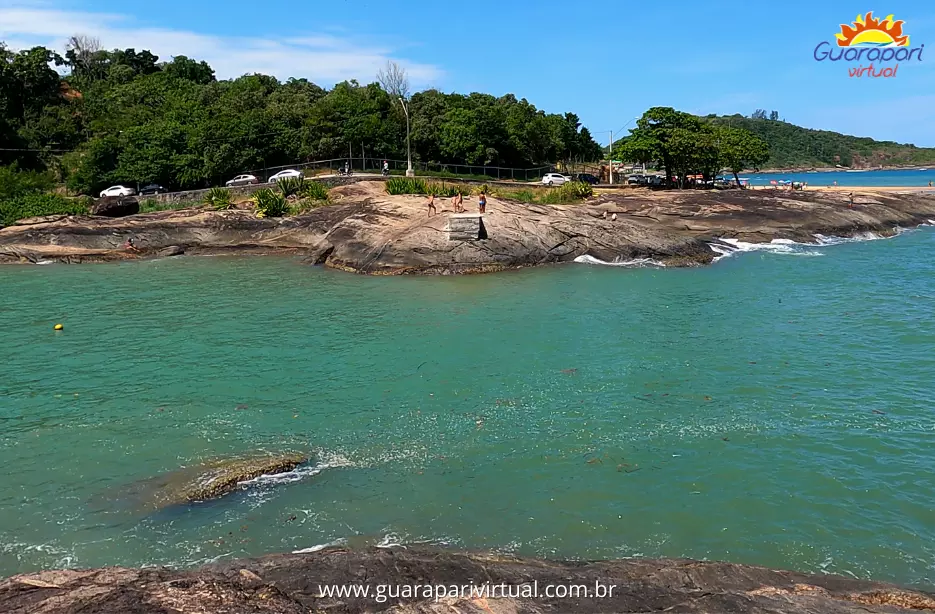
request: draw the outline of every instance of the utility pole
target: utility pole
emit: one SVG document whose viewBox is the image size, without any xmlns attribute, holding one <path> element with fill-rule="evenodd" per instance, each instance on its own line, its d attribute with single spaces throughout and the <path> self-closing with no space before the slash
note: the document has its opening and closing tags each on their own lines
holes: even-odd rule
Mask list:
<svg viewBox="0 0 935 614">
<path fill-rule="evenodd" d="M 410 138 L 410 118 L 408 109 L 402 97 L 398 97 L 406 117 L 407 125 L 407 133 L 406 137 L 407 143 L 407 166 L 406 177 L 414 177 L 414 172 L 412 168 Z"/>
<path fill-rule="evenodd" d="M 609 173 L 609 182 L 611 185 L 614 183 L 613 176 L 613 154 L 612 150 L 613 144 L 613 130 L 609 131 L 610 135 L 609 143 L 609 152 L 608 156 L 609 166 L 608 165 Z"/>
</svg>

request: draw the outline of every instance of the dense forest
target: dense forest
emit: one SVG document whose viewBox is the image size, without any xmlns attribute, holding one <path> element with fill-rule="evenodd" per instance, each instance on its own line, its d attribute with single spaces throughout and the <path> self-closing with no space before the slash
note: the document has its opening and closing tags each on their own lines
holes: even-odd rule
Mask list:
<svg viewBox="0 0 935 614">
<path fill-rule="evenodd" d="M 935 148 L 920 148 L 912 145 L 845 135 L 829 131 L 808 129 L 779 120 L 779 112 L 773 111 L 767 115 L 766 111 L 757 109 L 749 118 L 739 114 L 728 116 L 709 115 L 705 119 L 717 125 L 744 129 L 758 136 L 768 143 L 770 155 L 763 167 L 770 168 L 804 168 L 821 167 L 876 168 L 880 166 L 923 165 L 935 164 Z"/>
<path fill-rule="evenodd" d="M 210 65 L 179 55 L 166 62 L 149 52 L 131 49 L 106 51 L 95 40 L 74 36 L 63 56 L 42 46 L 14 53 L 0 42 L 0 166 L 15 166 L 20 171 L 46 171 L 74 193 L 92 194 L 106 185 L 156 182 L 170 188 L 192 188 L 218 184 L 243 171 L 347 156 L 350 148 L 357 157 L 363 149 L 369 157 L 406 159 L 406 112 L 410 115 L 412 156 L 415 161 L 529 168 L 564 161 L 598 160 L 601 149 L 573 113 L 549 114 L 512 95 L 498 97 L 477 93 L 465 95 L 428 90 L 409 95 L 405 82 L 392 96 L 381 83 L 343 82 L 329 90 L 303 79 L 280 80 L 258 73 L 231 80 L 217 80 Z"/>
</svg>

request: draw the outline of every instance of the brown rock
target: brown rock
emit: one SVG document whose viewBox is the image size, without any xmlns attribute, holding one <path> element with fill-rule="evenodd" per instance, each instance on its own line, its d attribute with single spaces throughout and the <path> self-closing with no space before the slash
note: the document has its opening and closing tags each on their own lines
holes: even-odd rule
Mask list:
<svg viewBox="0 0 935 614">
<path fill-rule="evenodd" d="M 140 209 L 138 200 L 133 197 L 105 197 L 96 201 L 91 208 L 91 215 L 116 218 L 139 214 Z"/>
<path fill-rule="evenodd" d="M 0 611 L 21 614 L 101 614 L 207 612 L 294 614 L 314 612 L 414 614 L 418 613 L 505 614 L 634 612 L 797 614 L 820 612 L 829 614 L 906 613 L 935 609 L 934 595 L 880 583 L 827 575 L 813 575 L 726 563 L 670 559 L 633 559 L 584 563 L 526 559 L 506 555 L 450 552 L 418 547 L 354 550 L 331 548 L 305 555 L 276 555 L 211 565 L 197 570 L 131 569 L 114 568 L 80 571 L 50 571 L 14 577 L 0 582 Z M 382 587 L 461 585 L 509 586 L 507 594 L 425 596 L 377 600 L 364 596 L 329 597 L 322 594 L 319 586 L 360 584 L 375 592 Z M 552 598 L 544 596 L 545 586 L 582 587 L 578 597 Z M 519 586 L 539 585 L 539 597 L 521 596 Z M 597 584 L 614 591 L 601 598 L 593 595 Z"/>
<path fill-rule="evenodd" d="M 45 220 L 0 229 L 0 262 L 34 261 L 38 259 L 78 262 L 124 259 L 126 255 L 114 237 L 134 236 L 149 252 L 180 245 L 190 254 L 237 252 L 264 254 L 289 251 L 303 254 L 308 262 L 353 272 L 382 275 L 478 273 L 550 263 L 567 262 L 585 254 L 606 261 L 650 258 L 670 266 L 693 266 L 710 263 L 716 255 L 708 244 L 721 237 L 765 243 L 775 238 L 812 242 L 815 234 L 849 236 L 871 230 L 885 235 L 897 226 L 908 227 L 935 218 L 935 197 L 887 191 L 872 194 L 874 203 L 851 210 L 836 192 L 774 192 L 767 190 L 683 191 L 609 190 L 577 205 L 528 205 L 491 196 L 483 219 L 484 237 L 477 240 L 450 240 L 446 228 L 452 209 L 439 200 L 438 215 L 427 216 L 423 196 L 388 196 L 381 181 L 361 181 L 332 189 L 332 205 L 319 207 L 299 216 L 260 220 L 250 211 L 173 210 L 116 219 L 70 217 Z M 603 219 L 602 211 L 617 211 L 617 221 Z M 470 212 L 474 203 L 464 201 Z"/>
</svg>

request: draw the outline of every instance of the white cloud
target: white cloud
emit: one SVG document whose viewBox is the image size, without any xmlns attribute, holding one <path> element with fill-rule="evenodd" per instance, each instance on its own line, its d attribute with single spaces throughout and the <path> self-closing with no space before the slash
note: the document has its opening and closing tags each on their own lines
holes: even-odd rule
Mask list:
<svg viewBox="0 0 935 614">
<path fill-rule="evenodd" d="M 226 37 L 189 31 L 146 27 L 123 15 L 61 10 L 40 4 L 29 4 L 0 9 L 0 39 L 14 49 L 40 45 L 63 51 L 69 35 L 82 34 L 98 38 L 106 49 L 129 48 L 150 50 L 165 61 L 178 54 L 205 61 L 213 67 L 219 78 L 230 78 L 252 73 L 270 74 L 279 78 L 304 77 L 325 86 L 348 79 L 357 79 L 363 83 L 372 82 L 378 70 L 391 58 L 405 67 L 414 85 L 419 86 L 432 83 L 441 77 L 442 71 L 436 66 L 414 62 L 394 56 L 391 49 L 329 34 L 314 33 L 280 40 L 248 37 Z"/>
</svg>

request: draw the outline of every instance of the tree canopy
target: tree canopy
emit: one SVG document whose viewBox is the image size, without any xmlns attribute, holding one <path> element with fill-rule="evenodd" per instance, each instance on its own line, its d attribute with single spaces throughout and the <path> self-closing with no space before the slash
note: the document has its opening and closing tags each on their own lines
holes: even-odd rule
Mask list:
<svg viewBox="0 0 935 614">
<path fill-rule="evenodd" d="M 738 182 L 737 174 L 745 168 L 756 167 L 766 161 L 768 154 L 768 145 L 750 132 L 737 128 L 715 125 L 696 116 L 667 107 L 654 107 L 645 112 L 629 136 L 619 142 L 615 155 L 627 161 L 653 165 L 666 171 L 667 184 L 671 184 L 675 175 L 678 179 L 679 185 L 683 187 L 686 176 L 699 174 L 710 180 L 725 168 L 733 172 Z"/>
<path fill-rule="evenodd" d="M 362 148 L 369 157 L 405 158 L 406 123 L 393 98 L 379 83 L 342 82 L 327 90 L 302 78 L 280 81 L 270 76 L 255 74 L 219 81 L 208 64 L 181 55 L 164 62 L 149 51 L 130 49 L 105 51 L 94 38 L 72 36 L 63 56 L 41 46 L 14 53 L 0 42 L 0 166 L 16 163 L 21 170 L 52 170 L 75 192 L 92 193 L 107 185 L 157 182 L 168 187 L 185 189 L 212 185 L 248 170 L 347 156 L 349 149 L 358 156 Z M 601 149 L 574 113 L 549 114 L 510 94 L 500 97 L 477 93 L 467 95 L 429 90 L 409 95 L 413 159 L 421 162 L 470 164 L 525 168 L 562 162 L 598 160 Z"/>
</svg>

